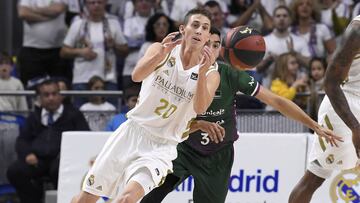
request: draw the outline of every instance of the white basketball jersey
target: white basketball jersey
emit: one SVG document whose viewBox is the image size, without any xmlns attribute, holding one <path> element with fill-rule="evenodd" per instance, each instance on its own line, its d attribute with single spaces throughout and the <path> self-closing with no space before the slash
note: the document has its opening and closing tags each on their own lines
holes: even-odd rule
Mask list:
<svg viewBox="0 0 360 203">
<path fill-rule="evenodd" d="M 355 57 L 351 65 L 348 75 L 348 77 L 345 82 L 342 88 L 345 91 L 343 92 L 348 92 L 360 96 L 360 53 L 358 53 Z M 360 15 L 356 17 L 352 20 L 360 21 Z"/>
<path fill-rule="evenodd" d="M 199 64 L 187 70 L 184 70 L 180 56 L 181 45 L 177 45 L 161 64 L 143 81 L 137 104 L 128 114 L 128 118 L 133 120 L 149 131 L 152 135 L 176 142 L 180 142 L 187 138 L 191 120 L 195 118 L 196 116 L 193 105 L 193 101 L 197 85 L 199 66 Z"/>
</svg>

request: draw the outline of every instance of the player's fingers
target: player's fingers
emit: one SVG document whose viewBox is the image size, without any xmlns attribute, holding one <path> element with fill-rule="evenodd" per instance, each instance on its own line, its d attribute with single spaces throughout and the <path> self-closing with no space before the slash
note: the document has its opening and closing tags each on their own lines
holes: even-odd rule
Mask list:
<svg viewBox="0 0 360 203">
<path fill-rule="evenodd" d="M 218 139 L 217 138 L 215 129 L 211 126 L 210 125 L 208 134 L 209 136 L 211 141 L 216 142 L 214 143 L 218 143 Z"/>
<path fill-rule="evenodd" d="M 213 55 L 209 47 L 204 47 L 204 53 L 207 55 L 210 60 L 212 59 Z"/>
<path fill-rule="evenodd" d="M 182 42 L 182 38 L 179 38 L 181 39 L 176 39 L 178 40 L 174 41 L 171 42 L 174 46 L 180 44 Z"/>
<path fill-rule="evenodd" d="M 220 127 L 222 138 L 226 137 L 225 136 L 225 129 L 219 125 L 221 128 Z"/>
<path fill-rule="evenodd" d="M 208 51 L 204 51 L 204 54 L 203 54 L 205 57 L 205 63 L 210 64 L 211 64 L 211 57 L 209 52 Z"/>
<path fill-rule="evenodd" d="M 179 32 L 171 32 L 173 33 L 169 33 L 162 41 L 163 46 L 164 44 L 171 41 Z"/>
<path fill-rule="evenodd" d="M 332 146 L 340 147 L 339 146 L 337 142 L 339 142 L 337 141 L 343 142 L 343 141 L 342 137 L 338 136 L 335 135 L 331 133 L 332 134 L 327 135 L 328 137 L 328 139 Z"/>
<path fill-rule="evenodd" d="M 223 141 L 223 137 L 221 129 L 222 127 L 217 124 L 216 125 L 216 129 L 215 127 L 217 138 L 221 143 Z"/>
<path fill-rule="evenodd" d="M 219 143 L 219 138 L 218 137 L 216 128 L 212 128 L 214 138 L 214 142 L 217 143 Z"/>
</svg>

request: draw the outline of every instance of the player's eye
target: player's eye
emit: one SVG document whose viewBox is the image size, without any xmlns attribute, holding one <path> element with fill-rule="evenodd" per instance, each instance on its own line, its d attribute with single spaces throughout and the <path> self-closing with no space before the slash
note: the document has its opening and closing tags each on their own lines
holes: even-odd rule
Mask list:
<svg viewBox="0 0 360 203">
<path fill-rule="evenodd" d="M 195 28 L 199 27 L 199 23 L 194 23 L 191 25 Z"/>
<path fill-rule="evenodd" d="M 213 46 L 214 49 L 218 49 L 220 47 L 220 43 L 214 43 Z"/>
<path fill-rule="evenodd" d="M 201 27 L 205 30 L 209 30 L 209 27 L 207 26 L 203 26 Z"/>
</svg>

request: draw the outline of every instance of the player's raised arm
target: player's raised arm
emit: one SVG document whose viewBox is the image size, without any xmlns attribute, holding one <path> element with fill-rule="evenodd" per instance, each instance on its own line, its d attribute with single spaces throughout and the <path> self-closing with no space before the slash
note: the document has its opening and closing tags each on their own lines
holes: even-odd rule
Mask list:
<svg viewBox="0 0 360 203">
<path fill-rule="evenodd" d="M 217 89 L 220 82 L 220 76 L 217 70 L 212 70 L 208 68 L 215 62 L 215 57 L 213 53 L 211 51 L 209 47 L 205 46 L 204 49 L 203 58 L 200 64 L 199 75 L 199 79 L 198 81 L 196 94 L 194 100 L 194 109 L 197 114 L 201 114 L 201 113 L 205 112 L 210 105 L 212 101 L 215 94 L 216 89 Z"/>
<path fill-rule="evenodd" d="M 143 80 L 154 71 L 159 64 L 166 58 L 167 54 L 169 54 L 176 45 L 181 43 L 181 39 L 178 39 L 174 41 L 173 40 L 178 33 L 179 32 L 174 32 L 169 34 L 165 37 L 161 43 L 156 42 L 149 46 L 149 47 L 145 53 L 145 55 L 139 60 L 134 69 L 132 73 L 132 80 L 135 82 L 140 82 Z"/>
<path fill-rule="evenodd" d="M 336 112 L 348 127 L 353 131 L 355 130 L 360 134 L 360 126 L 359 122 L 352 113 L 344 94 L 340 86 L 346 79 L 351 65 L 356 55 L 360 53 L 360 21 L 353 21 L 349 26 L 345 34 L 343 41 L 335 52 L 332 59 L 329 64 L 326 73 L 324 83 L 325 91 L 333 107 Z"/>
<path fill-rule="evenodd" d="M 330 142 L 331 145 L 337 146 L 336 141 L 343 141 L 339 136 L 335 135 L 332 131 L 321 126 L 316 122 L 309 117 L 303 110 L 290 100 L 279 96 L 270 91 L 263 87 L 261 87 L 256 97 L 263 102 L 273 107 L 281 113 L 286 116 L 302 123 L 306 126 L 310 128 L 315 131 L 318 136 L 323 137 Z"/>
</svg>

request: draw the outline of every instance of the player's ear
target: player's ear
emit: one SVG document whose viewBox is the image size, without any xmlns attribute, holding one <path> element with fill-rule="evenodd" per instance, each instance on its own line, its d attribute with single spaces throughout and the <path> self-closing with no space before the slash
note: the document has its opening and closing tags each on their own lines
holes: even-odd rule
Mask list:
<svg viewBox="0 0 360 203">
<path fill-rule="evenodd" d="M 179 31 L 183 36 L 184 34 L 184 27 L 185 29 L 184 25 L 180 25 L 179 27 Z"/>
</svg>

